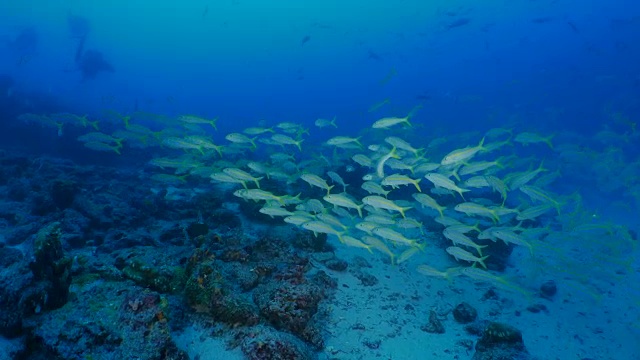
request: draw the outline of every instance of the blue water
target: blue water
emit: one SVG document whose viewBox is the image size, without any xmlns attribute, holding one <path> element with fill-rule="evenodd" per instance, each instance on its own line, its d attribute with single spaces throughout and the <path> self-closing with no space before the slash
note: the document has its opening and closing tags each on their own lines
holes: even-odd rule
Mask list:
<svg viewBox="0 0 640 360">
<path fill-rule="evenodd" d="M 169 152 L 159 147 L 136 147 L 126 141 L 122 153 L 89 151 L 75 138 L 92 130 L 79 126 L 66 126 L 63 131 L 19 120 L 24 113 L 43 115 L 67 112 L 99 121 L 103 133 L 125 129 L 120 116 L 131 115 L 134 122 L 156 131 L 177 127 L 177 116 L 190 114 L 209 119 L 217 118 L 217 131 L 202 127 L 216 144 L 229 145 L 224 135 L 254 126 L 271 126 L 290 121 L 310 130 L 302 146 L 314 147 L 334 136 L 368 136 L 372 122 L 384 117 L 411 115 L 412 130 L 401 135 L 421 149 L 435 138 L 447 139 L 447 146 L 435 152 L 437 157 L 464 146 L 475 146 L 487 129 L 502 128 L 553 135 L 554 149 L 545 146 L 517 147 L 516 157 L 524 161 L 513 170 L 524 171 L 544 160 L 551 170 L 561 169 L 563 177 L 550 188 L 566 197 L 579 193 L 584 203 L 571 207 L 593 216 L 587 221 L 619 224 L 632 230 L 636 246 L 640 207 L 640 139 L 636 125 L 640 119 L 640 2 L 628 0 L 606 1 L 589 0 L 385 1 L 318 1 L 194 0 L 189 2 L 128 0 L 115 0 L 99 5 L 88 1 L 0 0 L 0 149 L 21 152 L 35 159 L 42 155 L 70 160 L 81 165 L 101 165 L 124 169 L 137 168 Z M 629 251 L 621 261 L 634 281 L 625 304 L 639 305 L 637 248 L 616 243 L 610 257 Z M 336 119 L 338 128 L 318 129 L 314 124 L 317 118 Z M 254 158 L 265 162 L 269 154 L 257 152 Z M 600 251 L 597 246 L 584 251 L 590 256 Z M 171 119 L 172 123 L 154 121 L 160 116 Z M 520 206 L 517 200 L 509 200 L 510 207 Z M 365 145 L 382 140 L 373 136 Z M 298 161 L 311 155 L 303 152 Z M 564 225 L 553 223 L 555 231 Z"/>
</svg>

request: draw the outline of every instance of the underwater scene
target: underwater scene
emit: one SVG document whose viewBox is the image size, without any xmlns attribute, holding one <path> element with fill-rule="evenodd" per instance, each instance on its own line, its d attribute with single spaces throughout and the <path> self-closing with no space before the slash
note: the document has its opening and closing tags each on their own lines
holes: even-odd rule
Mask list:
<svg viewBox="0 0 640 360">
<path fill-rule="evenodd" d="M 0 0 L 0 359 L 217 359 L 356 360 L 449 359 L 640 360 L 640 73 L 640 2 L 628 0 L 342 0 L 93 1 Z"/>
</svg>

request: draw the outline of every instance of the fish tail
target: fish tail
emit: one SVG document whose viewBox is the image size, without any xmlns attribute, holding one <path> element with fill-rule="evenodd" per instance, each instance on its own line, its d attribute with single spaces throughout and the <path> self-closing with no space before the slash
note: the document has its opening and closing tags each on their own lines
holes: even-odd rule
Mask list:
<svg viewBox="0 0 640 360">
<path fill-rule="evenodd" d="M 130 122 L 131 116 L 122 116 L 122 119 L 124 123 L 126 129 L 129 129 L 130 127 Z"/>
<path fill-rule="evenodd" d="M 407 211 L 413 208 L 411 207 L 400 207 L 400 212 L 404 219 L 405 217 L 406 219 L 405 212 L 406 211 Z"/>
<path fill-rule="evenodd" d="M 483 257 L 482 257 L 477 260 L 477 264 L 478 262 L 486 271 L 487 267 L 485 263 L 484 260 L 485 260 L 489 257 L 488 255 Z"/>
<path fill-rule="evenodd" d="M 550 149 L 553 149 L 553 145 L 551 140 L 555 137 L 555 134 L 553 134 L 543 139 L 546 144 L 548 145 Z"/>
<path fill-rule="evenodd" d="M 214 146 L 214 150 L 220 155 L 221 158 L 222 156 L 222 150 L 221 152 L 222 146 Z"/>
<path fill-rule="evenodd" d="M 123 146 L 123 142 L 127 139 L 123 138 L 115 138 L 114 140 L 116 144 L 116 148 L 122 148 Z"/>
<path fill-rule="evenodd" d="M 327 195 L 331 195 L 330 194 L 331 189 L 335 187 L 335 185 L 331 185 L 327 187 Z"/>
</svg>

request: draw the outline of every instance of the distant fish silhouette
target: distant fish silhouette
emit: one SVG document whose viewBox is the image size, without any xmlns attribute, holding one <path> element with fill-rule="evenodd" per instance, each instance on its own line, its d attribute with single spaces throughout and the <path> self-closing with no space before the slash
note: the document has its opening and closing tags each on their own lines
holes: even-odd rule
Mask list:
<svg viewBox="0 0 640 360">
<path fill-rule="evenodd" d="M 382 61 L 382 58 L 376 53 L 373 50 L 369 49 L 368 52 L 368 58 L 371 59 L 379 61 Z"/>
<path fill-rule="evenodd" d="M 579 33 L 579 31 L 576 25 L 572 22 L 571 21 L 567 21 L 567 25 L 571 27 L 571 28 L 575 33 Z"/>
<path fill-rule="evenodd" d="M 300 46 L 304 46 L 311 38 L 309 35 L 305 35 L 301 41 Z"/>
<path fill-rule="evenodd" d="M 206 16 L 208 15 L 209 10 L 209 6 L 207 5 L 204 10 L 202 16 L 203 19 L 207 17 Z"/>
<path fill-rule="evenodd" d="M 470 23 L 472 19 L 468 18 L 464 17 L 465 18 L 460 18 L 450 22 L 445 25 L 445 28 L 448 30 L 466 25 Z"/>
<path fill-rule="evenodd" d="M 86 80 L 95 78 L 98 73 L 105 72 L 113 72 L 115 71 L 112 65 L 104 59 L 103 55 L 101 52 L 94 50 L 87 50 L 80 58 L 78 63 L 76 64 L 82 75 L 82 80 Z"/>
<path fill-rule="evenodd" d="M 542 17 L 537 17 L 532 19 L 531 21 L 534 23 L 539 24 L 543 24 L 552 22 L 555 19 L 552 17 L 548 16 L 544 16 Z"/>
</svg>

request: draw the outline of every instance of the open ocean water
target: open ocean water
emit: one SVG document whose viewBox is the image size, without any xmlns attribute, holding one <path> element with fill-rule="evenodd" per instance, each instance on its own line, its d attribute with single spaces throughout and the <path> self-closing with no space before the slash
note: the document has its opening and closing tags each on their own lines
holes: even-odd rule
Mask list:
<svg viewBox="0 0 640 360">
<path fill-rule="evenodd" d="M 0 0 L 0 359 L 489 359 L 640 360 L 640 44 L 640 3 L 628 0 L 501 0 L 293 1 L 289 0 L 97 1 Z"/>
</svg>

